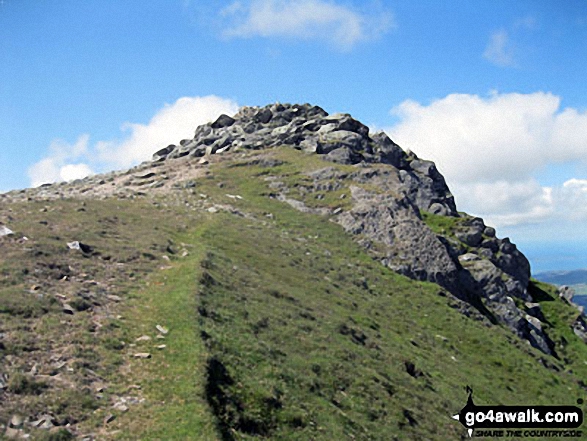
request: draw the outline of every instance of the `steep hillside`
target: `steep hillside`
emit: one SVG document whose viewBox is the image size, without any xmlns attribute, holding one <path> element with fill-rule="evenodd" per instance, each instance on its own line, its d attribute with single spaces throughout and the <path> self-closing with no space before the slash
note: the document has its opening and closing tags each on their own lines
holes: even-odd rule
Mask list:
<svg viewBox="0 0 587 441">
<path fill-rule="evenodd" d="M 465 386 L 473 387 L 477 404 L 575 404 L 587 387 L 587 327 L 580 312 L 551 286 L 530 280 L 528 260 L 506 239 L 498 239 L 482 220 L 458 212 L 446 183 L 433 164 L 406 153 L 383 134 L 370 135 L 367 128 L 347 115 L 328 115 L 319 107 L 277 105 L 245 109 L 197 129 L 195 137 L 156 152 L 154 160 L 128 171 L 0 195 L 0 222 L 5 225 L 0 262 L 0 418 L 6 438 L 31 434 L 34 439 L 360 439 L 459 439 L 466 435 L 461 425 L 450 418 L 466 404 Z"/>
</svg>

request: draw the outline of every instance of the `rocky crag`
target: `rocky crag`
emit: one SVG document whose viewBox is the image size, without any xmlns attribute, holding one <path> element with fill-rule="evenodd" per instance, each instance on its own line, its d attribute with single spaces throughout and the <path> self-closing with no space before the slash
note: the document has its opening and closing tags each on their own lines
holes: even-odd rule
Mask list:
<svg viewBox="0 0 587 441">
<path fill-rule="evenodd" d="M 273 182 L 277 197 L 302 210 L 309 209 L 295 199 L 295 191 L 337 190 L 343 181 L 351 182 L 352 205 L 346 210 L 339 209 L 334 219 L 353 235 L 388 267 L 411 278 L 437 283 L 493 323 L 500 323 L 541 351 L 552 354 L 553 344 L 542 328 L 540 307 L 528 292 L 530 265 L 526 258 L 508 238 L 498 239 L 493 228 L 485 225 L 483 219 L 458 212 L 452 195 L 443 177 L 433 162 L 418 158 L 413 152 L 406 152 L 382 132 L 371 134 L 368 127 L 346 114 L 329 114 L 318 106 L 275 104 L 264 107 L 245 107 L 232 117 L 223 114 L 215 122 L 197 127 L 194 138 L 182 140 L 178 145 L 170 145 L 156 152 L 153 157 L 154 162 L 170 162 L 184 157 L 203 158 L 226 153 L 286 146 L 320 155 L 327 161 L 355 166 L 353 171 L 343 172 L 327 167 L 309 175 L 313 183 L 306 188 L 293 189 L 280 182 Z M 471 314 L 471 308 L 463 308 L 466 313 Z"/>
</svg>

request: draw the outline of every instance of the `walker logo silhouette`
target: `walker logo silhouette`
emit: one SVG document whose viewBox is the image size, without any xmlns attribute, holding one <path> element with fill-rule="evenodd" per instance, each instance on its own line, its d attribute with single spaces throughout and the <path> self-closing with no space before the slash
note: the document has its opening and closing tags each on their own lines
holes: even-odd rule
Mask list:
<svg viewBox="0 0 587 441">
<path fill-rule="evenodd" d="M 583 422 L 583 412 L 578 406 L 534 406 L 530 405 L 524 406 L 476 406 L 473 401 L 473 389 L 467 385 L 468 400 L 464 408 L 457 414 L 451 417 L 460 422 L 467 430 L 469 437 L 514 437 L 518 438 L 531 437 L 551 437 L 582 438 L 582 431 L 573 429 L 579 428 Z M 582 404 L 583 400 L 578 400 L 578 404 Z"/>
</svg>

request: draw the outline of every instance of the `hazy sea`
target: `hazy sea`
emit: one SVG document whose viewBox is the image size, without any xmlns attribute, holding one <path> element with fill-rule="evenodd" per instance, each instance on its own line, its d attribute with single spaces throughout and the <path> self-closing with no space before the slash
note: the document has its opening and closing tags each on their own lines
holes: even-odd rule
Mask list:
<svg viewBox="0 0 587 441">
<path fill-rule="evenodd" d="M 539 243 L 535 242 L 517 242 L 518 249 L 527 257 L 531 265 L 531 270 L 533 274 L 545 271 L 570 270 L 582 269 L 587 268 L 587 243 L 581 242 L 566 242 L 562 241 L 558 242 L 547 243 L 543 242 Z"/>
</svg>

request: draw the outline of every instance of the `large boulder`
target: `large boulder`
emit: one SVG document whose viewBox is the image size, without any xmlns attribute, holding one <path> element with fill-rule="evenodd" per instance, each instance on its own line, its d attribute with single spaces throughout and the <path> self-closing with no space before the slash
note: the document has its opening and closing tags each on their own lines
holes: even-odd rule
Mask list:
<svg viewBox="0 0 587 441">
<path fill-rule="evenodd" d="M 211 124 L 211 128 L 216 129 L 228 127 L 234 124 L 236 120 L 227 115 L 223 114 L 218 117 L 218 119 Z"/>
</svg>

